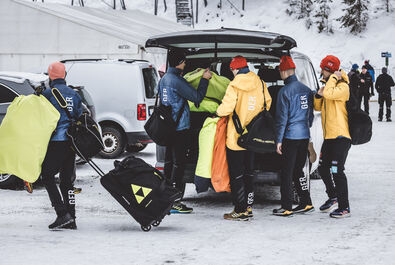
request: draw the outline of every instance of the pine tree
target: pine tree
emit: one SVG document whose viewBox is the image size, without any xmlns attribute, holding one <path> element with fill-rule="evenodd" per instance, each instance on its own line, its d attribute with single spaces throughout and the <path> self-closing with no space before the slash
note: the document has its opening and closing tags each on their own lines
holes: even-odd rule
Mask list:
<svg viewBox="0 0 395 265">
<path fill-rule="evenodd" d="M 333 2 L 333 0 L 317 0 L 318 8 L 315 12 L 314 17 L 318 19 L 314 23 L 318 25 L 317 26 L 319 33 L 325 32 L 328 33 L 333 33 L 332 27 L 331 26 L 329 22 L 329 15 L 331 11 L 329 4 Z"/>
<path fill-rule="evenodd" d="M 368 4 L 371 2 L 368 0 L 343 0 L 343 2 L 346 6 L 346 8 L 342 10 L 345 11 L 345 15 L 337 19 L 341 22 L 343 28 L 350 28 L 350 32 L 354 34 L 361 33 L 366 28 L 367 22 L 369 18 L 367 11 L 368 11 Z"/>
<path fill-rule="evenodd" d="M 313 8 L 313 1 L 311 0 L 288 0 L 289 7 L 286 11 L 287 15 L 294 16 L 298 19 L 306 19 L 306 28 L 310 28 L 312 24 L 312 21 L 310 17 L 310 13 L 312 12 Z"/>
</svg>

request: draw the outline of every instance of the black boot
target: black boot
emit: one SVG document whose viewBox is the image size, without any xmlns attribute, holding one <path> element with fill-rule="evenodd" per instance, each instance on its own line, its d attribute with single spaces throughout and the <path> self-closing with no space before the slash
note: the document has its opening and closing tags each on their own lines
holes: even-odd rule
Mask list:
<svg viewBox="0 0 395 265">
<path fill-rule="evenodd" d="M 66 215 L 58 216 L 56 219 L 53 223 L 48 226 L 49 229 L 56 229 L 63 228 L 67 225 L 72 224 L 70 223 L 75 222 L 71 215 L 68 213 L 64 214 Z"/>
</svg>

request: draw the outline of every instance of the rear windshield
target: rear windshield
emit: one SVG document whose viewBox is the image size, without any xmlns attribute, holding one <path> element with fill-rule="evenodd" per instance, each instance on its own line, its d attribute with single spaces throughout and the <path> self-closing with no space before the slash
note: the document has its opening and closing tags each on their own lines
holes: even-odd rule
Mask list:
<svg viewBox="0 0 395 265">
<path fill-rule="evenodd" d="M 156 92 L 157 92 L 158 78 L 155 68 L 144 68 L 143 70 L 143 74 L 145 87 L 146 97 L 149 98 L 155 98 Z"/>
</svg>

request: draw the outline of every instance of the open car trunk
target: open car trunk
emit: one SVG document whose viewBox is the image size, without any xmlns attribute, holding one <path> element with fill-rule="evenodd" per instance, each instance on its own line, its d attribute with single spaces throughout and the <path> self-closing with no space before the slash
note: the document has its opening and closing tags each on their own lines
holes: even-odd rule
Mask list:
<svg viewBox="0 0 395 265">
<path fill-rule="evenodd" d="M 272 105 L 270 112 L 275 116 L 275 106 L 278 91 L 283 85 L 278 69 L 274 67 L 278 65 L 282 55 L 289 55 L 292 48 L 296 47 L 296 41 L 290 37 L 274 33 L 221 28 L 217 30 L 201 30 L 185 32 L 171 33 L 153 37 L 147 40 L 146 44 L 146 48 L 160 48 L 169 49 L 174 48 L 183 49 L 187 56 L 187 64 L 183 74 L 193 71 L 197 68 L 209 68 L 214 72 L 231 80 L 233 79 L 233 75 L 229 68 L 230 61 L 234 56 L 241 55 L 245 57 L 249 65 L 250 70 L 254 70 L 267 84 L 269 92 L 272 97 Z M 198 156 L 198 136 L 205 119 L 211 115 L 210 113 L 195 112 L 191 112 L 191 118 L 190 139 L 186 153 L 187 163 L 185 173 L 186 182 L 193 182 L 193 179 Z M 275 153 L 270 154 L 256 154 L 255 163 L 255 169 L 256 181 L 271 184 L 279 184 L 278 172 L 280 169 L 280 156 Z M 165 154 L 165 148 L 157 147 L 157 168 L 163 169 Z"/>
</svg>

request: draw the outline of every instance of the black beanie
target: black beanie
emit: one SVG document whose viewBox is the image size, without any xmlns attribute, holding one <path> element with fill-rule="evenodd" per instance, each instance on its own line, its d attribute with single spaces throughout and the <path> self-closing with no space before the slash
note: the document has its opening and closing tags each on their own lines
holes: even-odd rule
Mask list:
<svg viewBox="0 0 395 265">
<path fill-rule="evenodd" d="M 385 67 L 382 68 L 382 73 L 385 74 L 387 73 L 387 68 Z"/>
<path fill-rule="evenodd" d="M 168 60 L 170 67 L 175 67 L 179 65 L 184 61 L 186 60 L 186 56 L 183 50 L 177 49 L 171 49 L 168 54 Z"/>
</svg>

